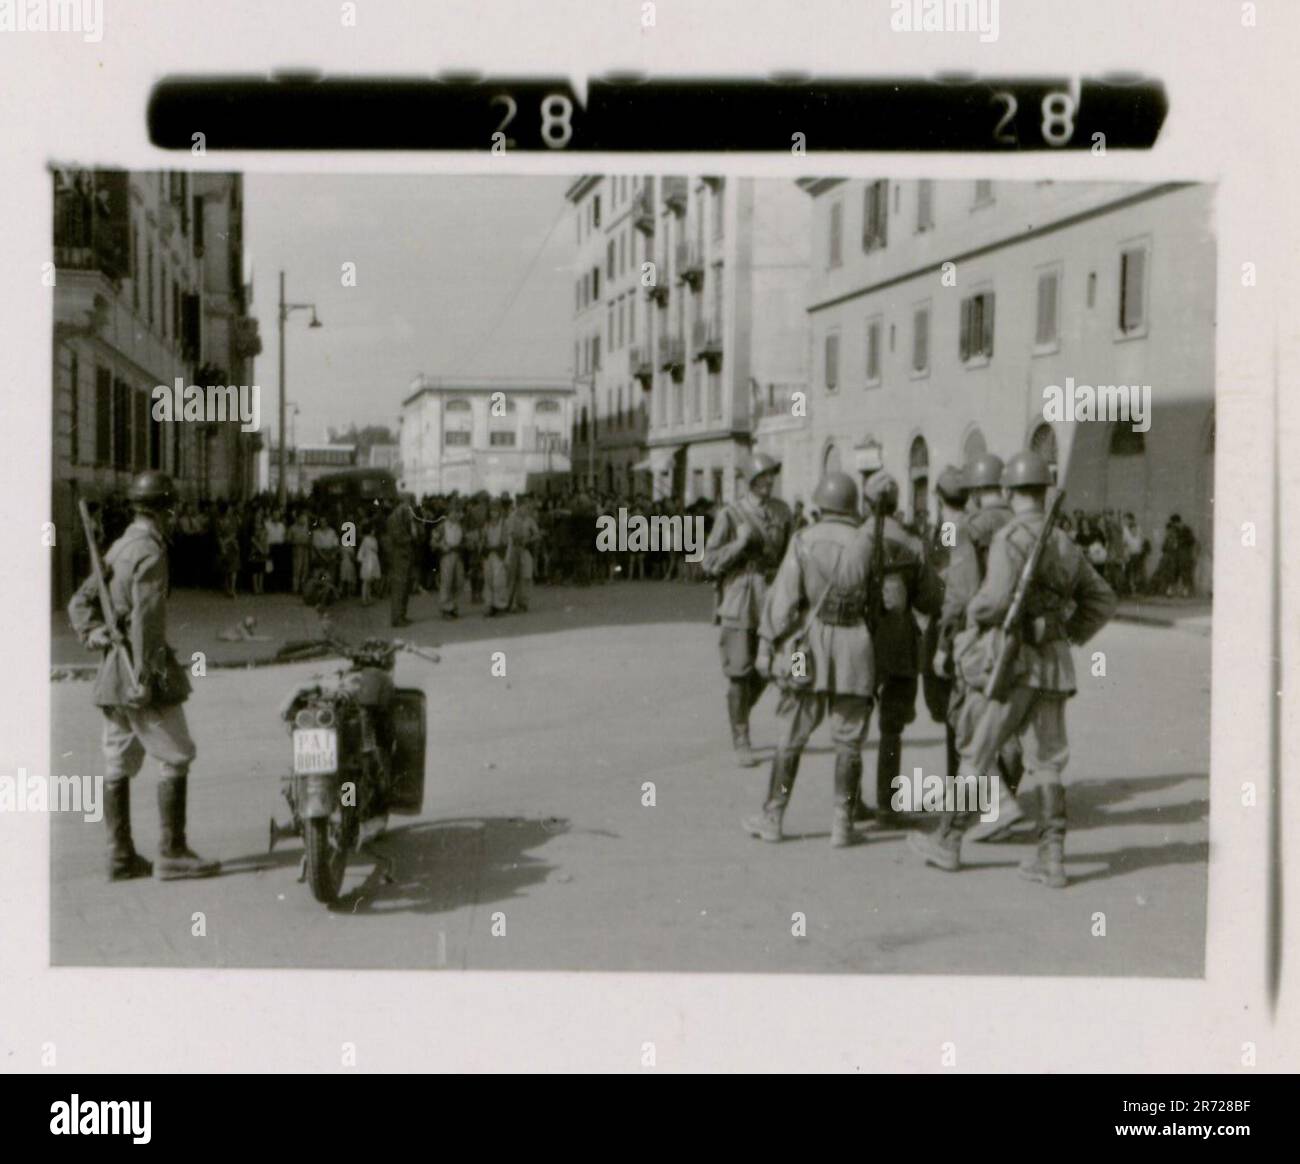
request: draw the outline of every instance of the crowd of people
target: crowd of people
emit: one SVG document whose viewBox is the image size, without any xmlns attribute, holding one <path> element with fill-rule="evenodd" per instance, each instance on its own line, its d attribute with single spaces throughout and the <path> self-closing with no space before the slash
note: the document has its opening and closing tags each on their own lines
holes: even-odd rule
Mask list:
<svg viewBox="0 0 1300 1164">
<path fill-rule="evenodd" d="M 228 595 L 290 592 L 312 602 L 356 598 L 365 606 L 387 595 L 393 550 L 386 527 L 393 505 L 321 506 L 305 496 L 291 497 L 283 510 L 272 493 L 263 493 L 241 501 L 211 500 L 179 504 L 171 553 L 172 586 L 221 590 Z M 440 562 L 447 549 L 442 527 L 453 514 L 462 533 L 454 550 L 472 603 L 481 604 L 492 556 L 488 542 L 492 525 L 526 512 L 538 529 L 529 546 L 533 582 L 588 586 L 619 580 L 702 580 L 700 568 L 681 550 L 668 549 L 612 553 L 599 553 L 596 543 L 597 518 L 607 515 L 704 517 L 707 538 L 717 510 L 706 498 L 682 508 L 671 500 L 630 499 L 576 488 L 544 495 L 427 495 L 411 505 L 416 531 L 411 547 L 410 588 L 415 594 L 440 590 Z M 1182 597 L 1192 595 L 1199 546 L 1195 535 L 1176 513 L 1169 518 L 1157 550 L 1133 514 L 1110 509 L 1089 513 L 1078 509 L 1061 517 L 1061 528 L 1081 547 L 1101 575 L 1122 596 L 1152 595 Z M 111 544 L 131 520 L 126 498 L 114 496 L 90 506 L 101 544 Z M 904 526 L 925 542 L 929 531 L 928 513 Z M 810 520 L 800 500 L 792 506 L 795 529 Z"/>
</svg>

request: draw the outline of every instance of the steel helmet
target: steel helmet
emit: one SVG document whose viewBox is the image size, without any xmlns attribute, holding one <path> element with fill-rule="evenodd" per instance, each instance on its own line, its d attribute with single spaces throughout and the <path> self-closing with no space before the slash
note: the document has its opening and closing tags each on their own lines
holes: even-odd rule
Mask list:
<svg viewBox="0 0 1300 1164">
<path fill-rule="evenodd" d="M 822 476 L 812 495 L 812 505 L 820 511 L 855 516 L 859 516 L 859 496 L 858 487 L 854 479 L 847 474 L 839 471 L 829 471 Z"/>
<path fill-rule="evenodd" d="M 170 507 L 175 502 L 175 493 L 172 479 L 167 474 L 157 470 L 147 470 L 136 475 L 127 490 L 128 501 L 135 506 L 148 509 L 160 509 Z"/>
<path fill-rule="evenodd" d="M 976 457 L 965 465 L 964 476 L 966 489 L 995 488 L 1003 484 L 1004 463 L 997 455 L 985 452 Z"/>
<path fill-rule="evenodd" d="M 758 477 L 764 474 L 777 472 L 780 468 L 780 462 L 767 454 L 756 453 L 746 458 L 742 466 L 742 473 L 747 483 L 751 483 Z"/>
<path fill-rule="evenodd" d="M 960 507 L 963 503 L 967 492 L 967 487 L 963 471 L 949 464 L 941 473 L 936 484 L 936 492 L 944 502 L 952 506 Z"/>
<path fill-rule="evenodd" d="M 1040 454 L 1032 450 L 1024 450 L 1014 455 L 1006 465 L 1002 478 L 1003 486 L 1010 488 L 1051 486 L 1054 482 L 1050 468 Z"/>
<path fill-rule="evenodd" d="M 881 469 L 873 473 L 867 480 L 865 487 L 865 495 L 868 502 L 873 508 L 881 503 L 887 511 L 891 511 L 897 506 L 899 494 L 898 484 L 895 478 L 885 470 Z"/>
</svg>

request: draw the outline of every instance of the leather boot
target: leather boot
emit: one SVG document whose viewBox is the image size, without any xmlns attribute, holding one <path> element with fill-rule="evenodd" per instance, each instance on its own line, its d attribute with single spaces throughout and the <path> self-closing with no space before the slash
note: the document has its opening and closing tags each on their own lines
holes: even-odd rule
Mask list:
<svg viewBox="0 0 1300 1164">
<path fill-rule="evenodd" d="M 975 816 L 968 812 L 946 812 L 941 814 L 936 829 L 924 833 L 914 832 L 908 836 L 909 845 L 926 863 L 946 871 L 957 871 L 960 867 L 960 848 L 963 835 Z"/>
<path fill-rule="evenodd" d="M 858 843 L 859 839 L 853 828 L 855 808 L 858 802 L 862 770 L 861 754 L 836 754 L 834 773 L 834 805 L 831 832 L 831 846 L 836 847 L 846 847 Z"/>
<path fill-rule="evenodd" d="M 759 762 L 752 750 L 749 734 L 748 718 L 750 690 L 748 679 L 734 679 L 729 682 L 727 697 L 727 706 L 734 748 L 738 764 L 742 767 L 755 767 Z"/>
<path fill-rule="evenodd" d="M 1001 762 L 996 767 L 998 786 L 997 817 L 987 822 L 981 819 L 974 823 L 968 833 L 968 839 L 973 842 L 983 842 L 1007 839 L 1013 825 L 1025 815 L 1014 794 L 1002 774 Z"/>
<path fill-rule="evenodd" d="M 800 753 L 788 753 L 778 749 L 773 757 L 767 797 L 761 813 L 744 819 L 741 826 L 751 835 L 768 842 L 779 842 L 782 838 L 782 825 L 784 814 L 795 780 L 800 760 Z"/>
<path fill-rule="evenodd" d="M 157 878 L 161 880 L 196 878 L 214 875 L 220 870 L 219 862 L 202 859 L 188 848 L 186 838 L 187 775 L 161 778 L 158 787 L 158 801 L 161 824 L 160 858 L 157 864 Z"/>
<path fill-rule="evenodd" d="M 1023 750 L 1019 737 L 1013 735 L 1002 748 L 998 760 L 998 767 L 1007 786 L 1013 795 L 1017 795 L 1024 773 Z"/>
<path fill-rule="evenodd" d="M 764 692 L 768 682 L 765 678 L 756 672 L 752 672 L 746 679 L 746 715 L 747 719 Z"/>
<path fill-rule="evenodd" d="M 103 810 L 105 823 L 109 833 L 110 849 L 108 875 L 110 882 L 150 876 L 153 868 L 149 861 L 135 852 L 131 832 L 130 809 L 130 779 L 123 777 L 105 781 Z"/>
<path fill-rule="evenodd" d="M 903 822 L 891 807 L 894 791 L 893 781 L 901 774 L 901 735 L 882 735 L 878 748 L 876 779 L 876 823 L 883 828 L 898 828 Z"/>
<path fill-rule="evenodd" d="M 1042 785 L 1039 814 L 1039 840 L 1036 855 L 1021 864 L 1019 873 L 1026 879 L 1044 884 L 1051 888 L 1063 888 L 1068 884 L 1063 865 L 1064 843 L 1066 827 L 1065 789 L 1058 783 Z"/>
</svg>

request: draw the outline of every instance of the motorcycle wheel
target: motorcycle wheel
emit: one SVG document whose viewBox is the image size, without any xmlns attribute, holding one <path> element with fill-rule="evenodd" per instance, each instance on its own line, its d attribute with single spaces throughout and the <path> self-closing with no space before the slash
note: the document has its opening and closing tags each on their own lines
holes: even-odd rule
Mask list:
<svg viewBox="0 0 1300 1164">
<path fill-rule="evenodd" d="M 319 903 L 332 904 L 336 901 L 345 875 L 347 860 L 355 842 L 357 824 L 355 812 L 346 810 L 339 816 L 309 818 L 304 823 L 307 879 L 314 897 Z"/>
</svg>

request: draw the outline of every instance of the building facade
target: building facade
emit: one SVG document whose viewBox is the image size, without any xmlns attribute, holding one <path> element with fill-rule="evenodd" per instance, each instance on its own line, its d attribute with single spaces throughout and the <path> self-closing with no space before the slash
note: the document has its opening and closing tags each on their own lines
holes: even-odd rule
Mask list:
<svg viewBox="0 0 1300 1164">
<path fill-rule="evenodd" d="M 612 493 L 670 498 L 681 504 L 734 498 L 737 467 L 750 448 L 753 421 L 765 394 L 792 391 L 806 383 L 807 348 L 804 317 L 811 209 L 792 183 L 715 177 L 584 175 L 567 192 L 575 212 L 577 237 L 574 356 L 578 396 L 574 446 L 574 475 Z"/>
<path fill-rule="evenodd" d="M 1197 585 L 1208 590 L 1212 568 L 1215 327 L 1215 265 L 1211 189 L 1203 186 L 1033 182 L 801 180 L 813 209 L 812 264 L 807 306 L 811 370 L 804 416 L 782 400 L 757 425 L 756 444 L 785 457 L 782 492 L 806 497 L 825 468 L 864 469 L 880 460 L 903 484 L 903 506 L 910 517 L 932 508 L 931 484 L 941 470 L 987 448 L 1005 457 L 1029 444 L 1045 452 L 1067 494 L 1066 509 L 1132 511 L 1153 541 L 1173 512 L 1191 526 L 1201 547 Z M 1060 418 L 1047 407 L 1046 391 L 1081 386 L 1150 386 L 1148 420 Z"/>
<path fill-rule="evenodd" d="M 433 378 L 417 375 L 402 406 L 400 430 L 400 488 L 420 496 L 427 494 L 519 493 L 543 488 L 570 473 L 569 445 L 574 387 L 569 379 L 469 378 Z"/>
<path fill-rule="evenodd" d="M 324 475 L 358 467 L 358 448 L 352 444 L 325 443 L 293 443 L 286 449 L 286 470 L 287 494 L 309 494 L 315 481 Z M 261 457 L 258 477 L 262 491 L 278 494 L 279 473 L 278 445 L 272 442 Z"/>
<path fill-rule="evenodd" d="M 259 434 L 241 432 L 239 420 L 194 421 L 154 419 L 152 391 L 159 385 L 253 384 L 253 361 L 260 348 L 256 320 L 248 315 L 252 289 L 243 280 L 242 185 L 239 175 L 56 168 L 53 173 L 54 322 L 52 346 L 53 454 L 52 506 L 59 537 L 51 586 L 56 604 L 68 598 L 83 564 L 77 503 L 122 492 L 135 472 L 154 467 L 172 474 L 182 499 L 242 497 L 251 489 Z"/>
</svg>

